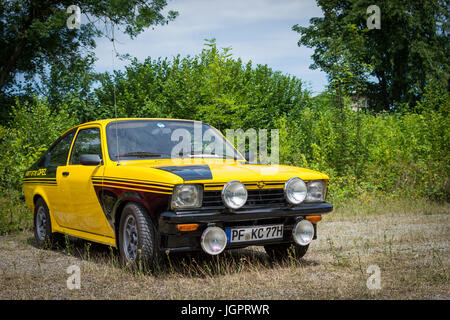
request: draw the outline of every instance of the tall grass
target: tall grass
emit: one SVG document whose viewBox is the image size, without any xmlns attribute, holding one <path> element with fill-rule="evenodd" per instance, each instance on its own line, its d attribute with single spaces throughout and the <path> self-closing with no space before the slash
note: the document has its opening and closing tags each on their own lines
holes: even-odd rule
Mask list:
<svg viewBox="0 0 450 320">
<path fill-rule="evenodd" d="M 32 214 L 22 201 L 19 200 L 20 194 L 19 192 L 13 189 L 0 189 L 0 235 L 4 235 L 21 231 L 28 231 L 32 229 L 32 225 L 33 221 Z"/>
</svg>

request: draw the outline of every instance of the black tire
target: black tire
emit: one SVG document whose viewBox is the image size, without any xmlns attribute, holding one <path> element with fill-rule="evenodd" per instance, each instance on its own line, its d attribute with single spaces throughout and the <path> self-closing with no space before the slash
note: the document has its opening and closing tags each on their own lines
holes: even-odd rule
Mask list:
<svg viewBox="0 0 450 320">
<path fill-rule="evenodd" d="M 118 234 L 120 259 L 122 264 L 132 266 L 133 268 L 152 269 L 158 266 L 161 259 L 161 255 L 159 251 L 159 236 L 155 227 L 151 219 L 143 207 L 136 203 L 130 202 L 123 208 L 120 220 L 119 230 Z M 129 236 L 125 236 L 127 226 L 133 220 L 134 220 L 137 239 L 131 240 Z M 134 255 L 129 251 L 133 251 L 130 244 L 132 241 L 138 245 L 133 245 L 137 251 L 136 255 Z M 127 247 L 127 240 L 129 245 Z"/>
<path fill-rule="evenodd" d="M 309 244 L 305 246 L 301 246 L 293 243 L 291 244 L 280 244 L 268 245 L 264 246 L 266 252 L 272 260 L 280 261 L 287 258 L 291 256 L 296 259 L 301 259 L 308 252 Z"/>
<path fill-rule="evenodd" d="M 62 238 L 62 235 L 57 233 L 52 233 L 52 229 L 49 211 L 48 207 L 45 201 L 40 197 L 36 202 L 35 206 L 34 215 L 34 224 L 33 222 L 35 240 L 38 246 L 42 248 L 52 248 L 59 244 Z M 44 217 L 45 221 L 41 219 Z M 39 223 L 39 226 L 36 224 Z"/>
</svg>

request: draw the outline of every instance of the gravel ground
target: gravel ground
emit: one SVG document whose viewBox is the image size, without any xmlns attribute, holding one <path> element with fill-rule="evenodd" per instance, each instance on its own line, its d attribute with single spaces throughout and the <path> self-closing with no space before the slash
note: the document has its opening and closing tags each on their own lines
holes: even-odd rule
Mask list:
<svg viewBox="0 0 450 320">
<path fill-rule="evenodd" d="M 313 241 L 306 256 L 300 260 L 291 259 L 278 263 L 272 263 L 260 247 L 231 251 L 219 257 L 209 257 L 203 254 L 188 255 L 184 254 L 171 255 L 157 272 L 136 272 L 120 266 L 117 261 L 117 252 L 106 246 L 79 240 L 71 240 L 62 248 L 51 250 L 36 249 L 32 233 L 0 237 L 0 299 L 450 299 L 450 215 L 446 212 L 434 214 L 383 214 L 379 215 L 346 217 L 336 220 L 327 216 L 318 226 L 318 240 Z M 80 267 L 80 289 L 68 289 L 67 280 L 70 275 L 66 269 L 73 265 Z M 380 270 L 380 289 L 369 289 L 367 284 L 375 275 L 370 267 Z"/>
</svg>

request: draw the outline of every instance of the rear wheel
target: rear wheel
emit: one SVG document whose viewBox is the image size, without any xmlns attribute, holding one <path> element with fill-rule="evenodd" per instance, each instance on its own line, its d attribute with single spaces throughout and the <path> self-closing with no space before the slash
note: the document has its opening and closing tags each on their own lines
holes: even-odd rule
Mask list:
<svg viewBox="0 0 450 320">
<path fill-rule="evenodd" d="M 272 260 L 282 260 L 287 258 L 291 256 L 294 258 L 299 259 L 305 255 L 309 248 L 309 244 L 305 246 L 301 246 L 296 244 L 276 244 L 272 245 L 268 245 L 264 246 L 266 252 Z"/>
<path fill-rule="evenodd" d="M 128 203 L 123 209 L 120 221 L 118 238 L 119 240 L 119 251 L 122 264 L 126 265 L 130 265 L 134 267 L 153 268 L 160 262 L 160 255 L 157 243 L 157 232 L 155 227 L 150 218 L 143 207 L 135 203 Z"/>
<path fill-rule="evenodd" d="M 34 234 L 36 242 L 39 247 L 45 247 L 50 248 L 57 244 L 62 237 L 62 235 L 56 233 L 52 233 L 52 228 L 51 223 L 48 206 L 42 198 L 39 198 L 36 202 L 35 206 L 34 215 Z"/>
</svg>

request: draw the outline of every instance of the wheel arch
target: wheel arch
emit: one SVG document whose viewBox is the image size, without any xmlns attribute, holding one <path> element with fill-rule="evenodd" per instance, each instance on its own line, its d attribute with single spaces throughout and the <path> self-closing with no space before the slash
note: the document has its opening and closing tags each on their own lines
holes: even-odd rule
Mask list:
<svg viewBox="0 0 450 320">
<path fill-rule="evenodd" d="M 33 194 L 32 201 L 32 208 L 30 208 L 32 212 L 34 212 L 36 203 L 40 197 L 41 198 L 42 198 L 46 204 L 50 212 L 50 216 L 51 214 L 51 205 L 49 201 L 48 197 L 45 191 L 41 188 L 36 188 L 36 189 Z"/>
<path fill-rule="evenodd" d="M 38 199 L 41 198 L 45 201 L 45 199 L 40 195 L 42 194 L 36 193 L 33 197 L 33 205 L 35 206 Z"/>
<path fill-rule="evenodd" d="M 114 231 L 116 244 L 117 248 L 119 248 L 119 235 L 120 221 L 124 207 L 130 203 L 135 203 L 142 207 L 144 211 L 155 225 L 157 221 L 149 211 L 148 207 L 146 204 L 146 199 L 141 195 L 138 192 L 132 191 L 129 192 L 127 192 L 118 198 L 112 210 L 112 214 Z"/>
<path fill-rule="evenodd" d="M 47 207 L 50 218 L 52 232 L 55 232 L 55 227 L 57 224 L 53 215 L 53 211 L 48 197 L 44 190 L 41 188 L 37 188 L 33 194 L 32 203 L 32 208 L 30 208 L 32 212 L 34 217 L 35 210 L 38 199 L 42 199 L 45 203 Z"/>
</svg>

